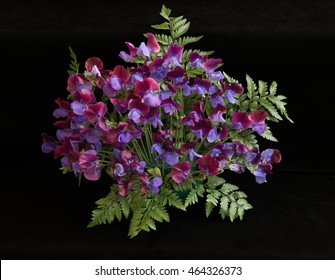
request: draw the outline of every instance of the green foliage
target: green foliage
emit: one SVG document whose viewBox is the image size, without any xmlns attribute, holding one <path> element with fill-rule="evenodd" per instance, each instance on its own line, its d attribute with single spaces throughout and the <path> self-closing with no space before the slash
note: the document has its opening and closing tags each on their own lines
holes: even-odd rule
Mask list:
<svg viewBox="0 0 335 280">
<path fill-rule="evenodd" d="M 123 216 L 128 219 L 130 211 L 130 207 L 129 200 L 118 193 L 116 188 L 112 187 L 110 193 L 104 198 L 100 199 L 95 203 L 99 206 L 92 212 L 92 221 L 88 225 L 88 227 L 91 227 L 102 224 L 111 223 L 116 217 L 120 222 Z"/>
<path fill-rule="evenodd" d="M 262 81 L 258 81 L 258 90 L 255 83 L 252 78 L 248 75 L 246 75 L 247 87 L 247 92 L 242 94 L 239 99 L 240 102 L 238 104 L 243 111 L 249 108 L 256 110 L 261 109 L 267 111 L 269 115 L 269 120 L 277 122 L 283 120 L 282 115 L 288 120 L 293 123 L 293 122 L 289 117 L 287 113 L 286 108 L 287 103 L 284 100 L 287 98 L 283 95 L 277 95 L 277 84 L 274 80 L 271 84 L 269 89 L 266 82 Z M 248 97 L 248 100 L 241 102 L 241 99 Z"/>
<path fill-rule="evenodd" d="M 69 47 L 70 55 L 71 59 L 72 59 L 69 66 L 70 70 L 69 70 L 66 72 L 70 75 L 74 74 L 78 74 L 79 70 L 79 68 L 80 64 L 78 63 L 76 55 L 71 47 Z"/>
<path fill-rule="evenodd" d="M 182 46 L 199 41 L 203 36 L 196 36 L 198 37 L 190 36 L 183 36 L 189 29 L 190 23 L 184 16 L 172 17 L 170 15 L 172 10 L 167 8 L 163 4 L 160 14 L 163 18 L 168 20 L 162 23 L 151 25 L 152 28 L 160 30 L 170 30 L 170 36 L 165 35 L 155 34 L 157 41 L 162 44 L 167 46 L 172 43 L 178 44 Z"/>
<path fill-rule="evenodd" d="M 216 206 L 220 206 L 219 213 L 224 220 L 228 216 L 232 222 L 239 217 L 241 221 L 246 210 L 252 209 L 252 207 L 246 200 L 247 196 L 244 192 L 240 191 L 238 187 L 232 184 L 227 183 L 217 184 L 220 182 L 216 179 L 214 179 L 215 183 L 211 185 L 207 185 L 208 188 L 206 190 L 207 194 L 206 199 L 206 204 L 205 211 L 207 218 Z M 222 188 L 215 188 L 219 186 Z M 212 177 L 217 177 L 216 175 Z M 211 178 L 212 176 L 208 177 Z"/>
</svg>

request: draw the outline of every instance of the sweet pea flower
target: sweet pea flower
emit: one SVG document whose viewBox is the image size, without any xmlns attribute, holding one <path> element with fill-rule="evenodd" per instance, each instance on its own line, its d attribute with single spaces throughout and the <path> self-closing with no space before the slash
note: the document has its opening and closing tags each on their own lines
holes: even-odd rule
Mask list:
<svg viewBox="0 0 335 280">
<path fill-rule="evenodd" d="M 249 128 L 252 126 L 252 121 L 248 118 L 248 114 L 245 112 L 234 112 L 232 118 L 232 123 L 231 128 L 237 130 L 241 130 Z"/>
<path fill-rule="evenodd" d="M 265 149 L 261 154 L 263 161 L 267 163 L 276 164 L 280 163 L 281 159 L 281 154 L 279 150 L 277 149 Z"/>
<path fill-rule="evenodd" d="M 163 182 L 161 177 L 154 177 L 149 183 L 148 185 L 151 189 L 152 193 L 157 194 L 159 191 L 159 187 L 161 186 Z"/>
<path fill-rule="evenodd" d="M 101 169 L 99 165 L 99 159 L 95 150 L 88 150 L 83 153 L 79 158 L 79 165 L 83 173 L 85 178 L 88 180 L 95 181 L 100 179 L 101 173 Z"/>
<path fill-rule="evenodd" d="M 89 74 L 90 75 L 96 75 L 100 77 L 101 77 L 101 72 L 99 71 L 103 69 L 103 63 L 100 58 L 96 57 L 92 57 L 92 58 L 87 59 L 85 63 L 85 67 Z"/>
<path fill-rule="evenodd" d="M 267 182 L 266 179 L 266 175 L 268 174 L 272 174 L 272 165 L 268 163 L 261 163 L 257 166 L 259 167 L 252 173 L 254 174 L 256 178 L 256 182 L 260 184 Z"/>
<path fill-rule="evenodd" d="M 252 130 L 257 132 L 260 135 L 262 135 L 266 129 L 265 119 L 268 117 L 268 113 L 266 111 L 262 110 L 255 110 L 250 113 L 248 117 L 249 119 L 252 123 Z"/>
<path fill-rule="evenodd" d="M 198 166 L 198 168 L 206 174 L 211 175 L 217 174 L 218 172 L 219 166 L 219 162 L 215 157 L 210 154 L 207 154 L 197 160 Z"/>
<path fill-rule="evenodd" d="M 171 176 L 174 181 L 179 184 L 185 182 L 188 178 L 189 177 L 192 165 L 191 162 L 185 161 L 187 162 L 182 162 L 174 164 L 171 170 Z"/>
<path fill-rule="evenodd" d="M 163 55 L 164 61 L 164 65 L 169 67 L 174 66 L 181 66 L 180 63 L 182 62 L 182 58 L 184 47 L 181 46 L 177 44 L 171 44 L 168 49 L 167 51 L 168 52 Z"/>
<path fill-rule="evenodd" d="M 230 103 L 235 104 L 236 102 L 236 100 L 234 96 L 237 94 L 239 94 L 243 93 L 244 90 L 241 84 L 237 83 L 232 83 L 225 82 L 221 84 L 223 85 L 221 86 L 225 89 L 225 93 L 226 97 Z"/>
</svg>

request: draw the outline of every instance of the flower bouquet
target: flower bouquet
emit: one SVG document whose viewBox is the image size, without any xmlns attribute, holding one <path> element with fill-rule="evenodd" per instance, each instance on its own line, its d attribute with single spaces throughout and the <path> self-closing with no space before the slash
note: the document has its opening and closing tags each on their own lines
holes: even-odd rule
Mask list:
<svg viewBox="0 0 335 280">
<path fill-rule="evenodd" d="M 285 109 L 285 96 L 276 94 L 277 85 L 274 81 L 270 85 L 260 80 L 257 85 L 247 74 L 245 87 L 220 69 L 223 60 L 209 57 L 213 53 L 194 49 L 186 49 L 186 45 L 199 41 L 202 37 L 184 36 L 191 24 L 184 16 L 171 17 L 171 10 L 163 6 L 160 14 L 166 21 L 151 28 L 168 31 L 169 35 L 145 33 L 146 40 L 137 47 L 126 41 L 127 51 L 121 51 L 119 55 L 125 63 L 115 66 L 113 70 L 105 69 L 102 60 L 97 57 L 86 59 L 84 72 L 80 72 L 76 55 L 70 47 L 71 61 L 67 86 L 68 100 L 56 99 L 57 108 L 52 115 L 58 119 L 54 124 L 58 129 L 55 138 L 43 133 L 42 152 L 53 152 L 55 160 L 60 158 L 63 173 L 73 172 L 77 178 L 98 181 L 103 171 L 111 177 L 110 193 L 96 202 L 97 207 L 92 213 L 92 219 L 88 227 L 109 223 L 115 219 L 130 218 L 129 237 L 133 237 L 143 230 L 156 230 L 156 222 L 169 221 L 168 205 L 185 211 L 189 205 L 197 203 L 200 196 L 205 199 L 205 213 L 207 218 L 215 208 L 224 220 L 227 216 L 232 221 L 238 218 L 242 220 L 245 212 L 253 207 L 246 201 L 247 195 L 236 186 L 227 182 L 222 175 L 226 170 L 241 174 L 247 170 L 254 175 L 257 183 L 265 183 L 267 174 L 272 174 L 272 164 L 277 164 L 282 160 L 279 150 L 270 148 L 260 151 L 257 136 L 276 142 L 267 122 L 280 122 L 284 117 L 292 122 Z"/>
</svg>

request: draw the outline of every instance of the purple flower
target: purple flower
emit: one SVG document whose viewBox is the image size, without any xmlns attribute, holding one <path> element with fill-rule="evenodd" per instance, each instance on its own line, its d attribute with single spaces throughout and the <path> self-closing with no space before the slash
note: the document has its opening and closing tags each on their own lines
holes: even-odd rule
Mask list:
<svg viewBox="0 0 335 280">
<path fill-rule="evenodd" d="M 139 100 L 133 99 L 129 102 L 129 106 L 128 104 L 130 110 L 128 114 L 129 119 L 133 120 L 136 123 L 144 122 L 146 119 L 146 115 L 149 113 L 150 109 L 150 105 L 145 103 L 143 103 Z"/>
<path fill-rule="evenodd" d="M 158 82 L 159 82 L 164 78 L 166 77 L 168 72 L 170 71 L 169 67 L 163 64 L 164 60 L 163 58 L 156 57 L 151 63 L 149 66 L 150 74 L 151 77 L 153 78 Z"/>
<path fill-rule="evenodd" d="M 160 106 L 161 103 L 160 96 L 159 94 L 155 94 L 150 92 L 148 93 L 142 98 L 142 102 L 145 103 L 149 104 L 150 107 L 156 107 Z"/>
<path fill-rule="evenodd" d="M 180 110 L 181 108 L 181 106 L 173 101 L 171 97 L 162 101 L 161 106 L 163 108 L 164 112 L 170 115 L 172 115 L 174 110 Z"/>
<path fill-rule="evenodd" d="M 172 167 L 171 172 L 171 176 L 173 180 L 177 183 L 182 183 L 186 181 L 190 174 L 190 171 L 192 166 L 191 162 L 186 161 L 188 162 L 183 162 L 177 163 Z"/>
<path fill-rule="evenodd" d="M 45 133 L 42 133 L 43 144 L 42 144 L 41 148 L 44 153 L 49 153 L 55 150 L 56 148 L 56 144 L 54 138 L 50 136 Z"/>
<path fill-rule="evenodd" d="M 124 66 L 118 65 L 114 68 L 114 69 L 111 76 L 110 77 L 104 85 L 103 88 L 103 92 L 109 97 L 114 97 L 117 93 L 120 90 L 124 87 L 129 80 L 130 78 L 130 74 L 127 69 L 126 70 Z"/>
<path fill-rule="evenodd" d="M 163 64 L 166 66 L 170 67 L 171 66 L 181 66 L 180 64 L 182 61 L 182 57 L 184 48 L 182 46 L 175 44 L 171 44 L 168 49 L 167 53 L 163 55 L 164 60 L 165 60 Z"/>
<path fill-rule="evenodd" d="M 191 64 L 190 62 L 190 67 L 204 68 L 204 64 L 208 58 L 208 56 L 207 55 L 203 56 L 196 52 L 192 52 L 189 57 Z"/>
<path fill-rule="evenodd" d="M 125 170 L 122 164 L 118 163 L 116 163 L 115 167 L 114 172 L 113 172 L 115 176 L 120 177 L 124 176 L 125 174 Z"/>
<path fill-rule="evenodd" d="M 276 164 L 280 163 L 281 159 L 281 154 L 279 150 L 277 149 L 265 149 L 261 154 L 263 161 L 267 163 Z"/>
<path fill-rule="evenodd" d="M 55 101 L 59 108 L 55 109 L 53 113 L 53 116 L 56 118 L 67 117 L 69 113 L 70 105 L 70 103 L 66 101 L 64 101 L 59 98 L 58 97 Z"/>
<path fill-rule="evenodd" d="M 212 122 L 216 122 L 225 123 L 225 119 L 223 118 L 223 114 L 226 110 L 226 107 L 225 107 L 220 104 L 219 103 L 216 107 L 208 117 Z"/>
<path fill-rule="evenodd" d="M 234 95 L 239 94 L 243 93 L 243 89 L 244 90 L 241 84 L 235 83 L 230 83 L 224 82 L 222 86 L 225 89 L 226 97 L 230 103 L 235 104 L 236 102 Z"/>
<path fill-rule="evenodd" d="M 204 68 L 209 75 L 210 78 L 214 80 L 220 80 L 224 79 L 224 76 L 221 71 L 214 71 L 217 67 L 222 61 L 222 59 L 218 58 L 219 59 L 210 58 L 203 64 Z"/>
<path fill-rule="evenodd" d="M 132 43 L 126 42 L 125 43 L 129 50 L 129 54 L 128 54 L 123 51 L 120 52 L 119 55 L 125 62 L 131 62 L 134 57 L 135 55 L 136 57 L 136 50 L 135 46 Z"/>
<path fill-rule="evenodd" d="M 254 174 L 256 178 L 256 182 L 260 184 L 267 182 L 266 179 L 266 175 L 268 174 L 272 174 L 272 165 L 268 163 L 260 163 L 258 167 L 253 173 Z"/>
<path fill-rule="evenodd" d="M 260 135 L 262 135 L 266 129 L 265 119 L 267 118 L 268 114 L 266 111 L 260 110 L 255 110 L 250 113 L 248 117 L 251 122 L 252 120 L 252 130 L 255 131 Z"/>
<path fill-rule="evenodd" d="M 154 177 L 149 183 L 148 185 L 151 189 L 152 193 L 156 194 L 157 193 L 159 192 L 159 188 L 162 184 L 163 182 L 161 178 L 162 177 Z"/>
<path fill-rule="evenodd" d="M 230 170 L 235 172 L 239 174 L 243 173 L 245 171 L 245 167 L 240 163 L 237 162 L 237 163 L 230 164 L 229 166 Z"/>
<path fill-rule="evenodd" d="M 175 151 L 171 151 L 173 152 L 166 152 L 163 157 L 166 162 L 170 165 L 172 166 L 176 164 L 177 162 L 178 164 L 179 158 L 179 154 Z"/>
<path fill-rule="evenodd" d="M 194 82 L 196 83 L 192 86 L 191 87 L 191 92 L 197 93 L 199 95 L 203 97 L 205 97 L 205 92 L 208 91 L 211 85 L 210 81 L 208 79 L 204 78 L 195 78 Z"/>
<path fill-rule="evenodd" d="M 194 151 L 195 147 L 197 146 L 198 142 L 197 140 L 194 140 L 187 143 L 182 144 L 181 147 L 180 147 L 183 152 L 187 152 L 189 153 L 189 157 L 192 162 L 195 156 L 196 157 L 201 158 L 202 156 Z"/>
</svg>

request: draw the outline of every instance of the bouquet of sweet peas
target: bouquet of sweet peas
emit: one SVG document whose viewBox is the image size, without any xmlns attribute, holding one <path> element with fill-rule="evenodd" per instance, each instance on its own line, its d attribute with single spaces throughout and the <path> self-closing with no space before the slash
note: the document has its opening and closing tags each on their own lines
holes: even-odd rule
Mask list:
<svg viewBox="0 0 335 280">
<path fill-rule="evenodd" d="M 84 73 L 80 72 L 75 52 L 70 48 L 72 58 L 67 84 L 68 98 L 55 100 L 58 107 L 53 114 L 57 121 L 53 124 L 58 128 L 55 138 L 43 133 L 42 152 L 53 152 L 55 159 L 60 159 L 63 173 L 72 172 L 78 177 L 93 181 L 99 180 L 103 171 L 111 177 L 111 188 L 107 196 L 98 200 L 89 227 L 130 217 L 129 237 L 134 237 L 142 230 L 156 229 L 156 222 L 169 221 L 167 205 L 184 210 L 190 205 L 198 202 L 199 197 L 205 197 L 205 211 L 207 218 L 215 207 L 223 219 L 227 217 L 232 221 L 238 217 L 242 220 L 245 211 L 253 207 L 246 201 L 247 195 L 234 185 L 225 181 L 223 174 L 226 170 L 240 174 L 248 171 L 254 175 L 257 183 L 265 183 L 267 175 L 272 173 L 272 165 L 281 162 L 281 153 L 276 149 L 259 150 L 257 136 L 277 142 L 270 130 L 268 121 L 281 121 L 284 117 L 290 121 L 285 108 L 285 96 L 276 94 L 277 84 L 259 81 L 257 85 L 247 74 L 245 87 L 221 70 L 222 59 L 209 57 L 213 53 L 194 49 L 186 49 L 186 45 L 199 41 L 202 37 L 184 36 L 191 24 L 183 16 L 171 17 L 171 10 L 163 6 L 160 14 L 166 21 L 151 27 L 161 30 L 168 30 L 170 35 L 145 33 L 146 40 L 137 47 L 126 41 L 127 51 L 121 51 L 119 55 L 125 63 L 115 66 L 113 70 L 105 69 L 102 60 L 95 56 L 86 60 Z"/>
</svg>

